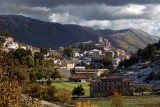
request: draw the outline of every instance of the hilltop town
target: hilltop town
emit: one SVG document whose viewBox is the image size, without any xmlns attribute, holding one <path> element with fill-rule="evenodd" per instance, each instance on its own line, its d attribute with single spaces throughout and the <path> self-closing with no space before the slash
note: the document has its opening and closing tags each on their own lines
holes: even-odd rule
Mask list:
<svg viewBox="0 0 160 107">
<path fill-rule="evenodd" d="M 137 52 L 138 58 L 125 51 L 122 49 L 118 49 L 112 46 L 112 44 L 105 38 L 100 34 L 96 41 L 90 40 L 86 42 L 79 42 L 69 46 L 65 47 L 60 47 L 56 50 L 52 50 L 51 48 L 41 47 L 43 48 L 34 47 L 30 45 L 15 41 L 9 32 L 3 32 L 0 36 L 1 50 L 5 63 L 2 62 L 2 67 L 9 69 L 1 73 L 1 79 L 8 75 L 8 77 L 17 76 L 19 81 L 25 81 L 29 79 L 33 88 L 38 88 L 43 91 L 45 90 L 44 85 L 49 91 L 51 87 L 52 89 L 51 83 L 56 84 L 57 88 L 66 93 L 71 94 L 60 89 L 65 89 L 65 84 L 69 84 L 73 87 L 72 94 L 75 98 L 75 95 L 82 96 L 84 95 L 88 97 L 105 97 L 110 96 L 113 90 L 117 90 L 121 92 L 122 95 L 127 96 L 139 95 L 147 93 L 158 93 L 160 88 L 159 83 L 159 61 L 159 57 L 160 53 L 158 48 L 155 49 L 155 46 L 158 47 L 160 43 L 156 43 L 148 46 L 147 48 L 154 50 L 147 58 L 151 58 L 152 54 L 153 60 L 149 59 L 145 60 L 141 58 L 143 54 L 138 54 L 145 52 L 145 48 Z M 73 94 L 74 90 L 77 84 L 87 84 L 85 88 L 87 87 L 88 91 L 78 94 L 76 92 Z M 35 96 L 40 99 L 42 98 L 38 95 L 29 95 L 34 98 Z M 84 90 L 82 85 L 78 85 L 77 88 L 82 88 L 83 92 Z M 52 101 L 57 101 L 63 103 L 60 99 L 58 100 L 52 99 Z M 49 101 L 45 96 L 41 99 Z M 147 88 L 152 88 L 153 92 Z M 35 91 L 30 90 L 31 94 Z M 64 101 L 72 101 L 66 99 Z M 57 89 L 56 93 L 60 92 Z M 10 71 L 11 68 L 15 70 Z M 34 87 L 34 83 L 37 84 Z M 8 63 L 8 65 L 4 64 Z M 9 68 L 7 67 L 9 64 Z M 58 82 L 61 81 L 61 83 Z M 62 86 L 59 85 L 62 84 Z M 52 96 L 49 97 L 52 98 Z"/>
</svg>

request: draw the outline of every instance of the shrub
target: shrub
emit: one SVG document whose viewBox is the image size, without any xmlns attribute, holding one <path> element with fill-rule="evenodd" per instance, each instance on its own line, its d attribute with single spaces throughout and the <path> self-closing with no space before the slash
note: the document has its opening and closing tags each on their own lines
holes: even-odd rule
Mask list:
<svg viewBox="0 0 160 107">
<path fill-rule="evenodd" d="M 75 103 L 75 107 L 99 107 L 95 105 L 90 103 L 91 102 L 79 102 L 79 101 Z"/>
<path fill-rule="evenodd" d="M 69 103 L 67 104 L 71 103 L 71 99 L 72 101 L 71 96 L 70 92 L 69 92 L 66 90 L 59 90 L 56 94 L 57 101 L 63 103 Z"/>
</svg>

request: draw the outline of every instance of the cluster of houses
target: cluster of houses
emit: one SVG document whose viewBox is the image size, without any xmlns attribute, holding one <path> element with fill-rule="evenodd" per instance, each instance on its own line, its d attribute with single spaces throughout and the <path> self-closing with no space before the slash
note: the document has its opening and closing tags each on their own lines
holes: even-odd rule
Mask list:
<svg viewBox="0 0 160 107">
<path fill-rule="evenodd" d="M 21 49 L 27 50 L 31 50 L 32 53 L 39 52 L 40 52 L 40 49 L 35 47 L 33 47 L 30 45 L 25 45 L 21 43 L 15 42 L 13 38 L 12 37 L 8 37 L 0 36 L 0 41 L 2 41 L 1 44 L 2 42 L 2 47 L 3 51 L 8 52 L 11 50 L 15 50 L 20 48 Z"/>
<path fill-rule="evenodd" d="M 125 53 L 125 51 L 121 49 L 117 49 L 112 46 L 110 42 L 106 39 L 102 39 L 104 38 L 100 35 L 98 38 L 98 42 L 96 42 L 89 40 L 88 42 L 84 42 L 76 43 L 73 45 L 71 46 L 73 47 L 75 51 L 74 52 L 73 58 L 69 59 L 71 60 L 63 59 L 63 60 L 56 58 L 53 59 L 54 62 L 63 74 L 72 81 L 86 81 L 90 78 L 100 77 L 101 73 L 102 74 L 109 69 L 101 69 L 97 67 L 100 65 L 98 65 L 100 61 L 102 61 L 105 57 L 109 57 L 111 59 L 112 63 L 112 64 L 116 69 L 119 64 L 121 60 L 122 61 L 129 58 L 129 55 Z M 63 50 L 66 48 L 62 47 L 59 47 L 59 50 L 50 50 L 50 55 L 57 53 L 63 56 Z M 92 68 L 86 69 L 84 65 L 91 65 L 91 63 L 93 64 L 94 62 L 94 69 Z M 75 72 L 71 74 L 71 70 Z M 77 80 L 74 79 L 77 77 Z"/>
<path fill-rule="evenodd" d="M 125 51 L 121 49 L 117 49 L 112 46 L 110 42 L 106 39 L 103 39 L 103 36 L 100 35 L 98 38 L 98 42 L 91 41 L 91 40 L 87 42 L 82 42 L 74 44 L 74 46 L 73 46 L 75 50 L 74 56 L 74 60 L 78 63 L 76 64 L 81 64 L 82 62 L 88 65 L 92 63 L 93 62 L 97 62 L 104 59 L 106 57 L 110 57 L 112 60 L 112 64 L 116 69 L 119 64 L 121 60 L 122 61 L 129 58 L 131 56 L 125 52 Z M 98 66 L 98 63 L 97 64 Z"/>
</svg>

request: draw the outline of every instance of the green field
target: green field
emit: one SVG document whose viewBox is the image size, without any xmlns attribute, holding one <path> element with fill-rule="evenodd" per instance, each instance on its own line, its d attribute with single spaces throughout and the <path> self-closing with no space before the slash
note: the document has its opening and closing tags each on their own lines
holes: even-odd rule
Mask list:
<svg viewBox="0 0 160 107">
<path fill-rule="evenodd" d="M 91 83 L 87 82 L 55 82 L 51 84 L 54 86 L 58 89 L 65 89 L 69 91 L 70 92 L 72 92 L 73 88 L 79 86 L 77 85 L 82 85 L 85 91 L 85 96 L 89 96 L 90 95 L 89 90 L 89 84 Z"/>
<path fill-rule="evenodd" d="M 135 96 L 123 97 L 124 99 L 124 107 L 160 107 L 160 96 L 149 95 L 147 96 Z M 51 84 L 53 85 L 58 89 L 65 89 L 71 92 L 72 92 L 73 88 L 79 85 L 82 85 L 84 87 L 85 91 L 85 96 L 89 96 L 90 95 L 89 90 L 89 82 L 55 82 Z M 84 102 L 90 102 L 98 106 L 99 107 L 113 107 L 111 103 L 110 98 L 104 98 L 100 97 L 102 98 L 79 98 L 78 100 L 82 101 L 82 102 L 86 101 Z"/>
<path fill-rule="evenodd" d="M 124 97 L 124 107 L 160 107 L 160 96 L 130 96 L 128 97 Z M 83 99 L 78 99 L 83 102 L 85 101 L 90 102 L 98 106 L 99 107 L 113 107 L 109 98 L 90 98 L 86 99 L 87 98 Z"/>
</svg>

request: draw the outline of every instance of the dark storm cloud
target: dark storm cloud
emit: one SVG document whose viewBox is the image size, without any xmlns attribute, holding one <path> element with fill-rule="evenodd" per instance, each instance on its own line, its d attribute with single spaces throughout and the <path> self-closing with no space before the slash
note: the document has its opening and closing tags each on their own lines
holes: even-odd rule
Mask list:
<svg viewBox="0 0 160 107">
<path fill-rule="evenodd" d="M 133 3 L 134 4 L 155 4 L 160 3 L 160 0 L 0 0 L 0 1 L 8 3 L 18 4 L 25 5 L 23 4 L 30 6 L 39 6 L 54 7 L 60 5 L 84 5 L 94 3 L 104 4 L 116 6 L 129 4 Z"/>
</svg>

